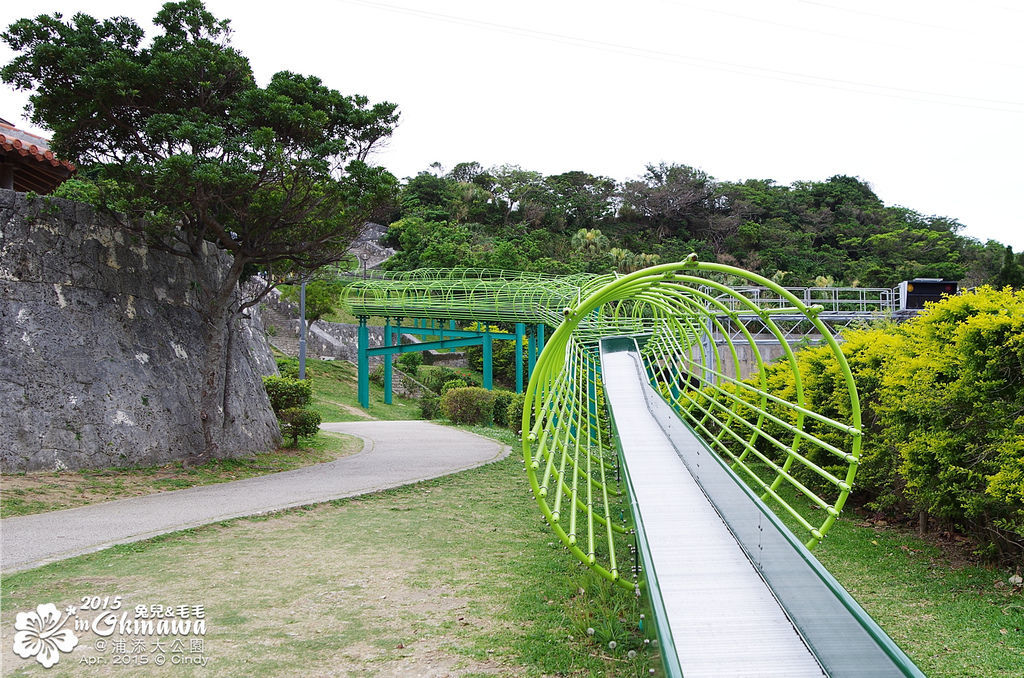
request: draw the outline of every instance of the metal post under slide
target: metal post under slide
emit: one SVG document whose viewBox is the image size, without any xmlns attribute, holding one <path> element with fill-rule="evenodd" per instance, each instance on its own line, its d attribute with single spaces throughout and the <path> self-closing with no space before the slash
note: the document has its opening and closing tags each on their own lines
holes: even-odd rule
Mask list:
<svg viewBox="0 0 1024 678">
<path fill-rule="evenodd" d="M 516 389 L 516 393 L 522 393 L 524 384 L 523 379 L 523 348 L 525 331 L 525 323 L 520 322 L 515 324 L 515 351 Z"/>
<path fill-rule="evenodd" d="M 393 373 L 392 355 L 384 355 L 384 400 L 385 404 L 393 404 L 393 399 L 392 385 Z M 385 318 L 383 341 L 384 348 L 392 346 L 392 331 L 390 318 Z"/>
<path fill-rule="evenodd" d="M 537 349 L 537 343 L 536 326 L 529 324 L 527 331 L 527 380 L 531 377 L 533 373 L 535 364 L 539 353 Z"/>
<path fill-rule="evenodd" d="M 648 585 L 655 613 L 662 609 L 665 620 L 655 619 L 660 632 L 668 633 L 668 647 L 674 646 L 684 676 L 817 676 L 874 678 L 924 675 L 781 522 L 676 415 L 647 382 L 641 358 L 632 339 L 612 338 L 601 342 L 601 368 L 613 425 L 616 430 L 635 514 Z"/>
<path fill-rule="evenodd" d="M 366 317 L 359 317 L 359 324 L 357 342 L 358 353 L 357 357 L 358 385 L 358 398 L 360 405 L 364 408 L 369 408 L 369 382 L 368 351 L 369 347 L 367 321 Z"/>
<path fill-rule="evenodd" d="M 490 390 L 493 388 L 493 373 L 492 356 L 493 340 L 489 330 L 489 327 L 485 326 L 484 335 L 482 343 L 483 381 L 483 388 Z"/>
</svg>

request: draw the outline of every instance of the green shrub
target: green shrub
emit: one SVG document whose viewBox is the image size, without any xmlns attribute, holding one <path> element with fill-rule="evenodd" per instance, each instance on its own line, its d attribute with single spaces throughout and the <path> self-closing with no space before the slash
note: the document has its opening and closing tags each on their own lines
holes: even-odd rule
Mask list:
<svg viewBox="0 0 1024 678">
<path fill-rule="evenodd" d="M 312 383 L 308 380 L 301 380 L 288 377 L 278 377 L 268 376 L 263 378 L 263 383 L 270 400 L 273 409 L 278 415 L 285 410 L 304 407 L 312 401 Z"/>
<path fill-rule="evenodd" d="M 496 426 L 506 427 L 509 425 L 508 412 L 508 405 L 516 398 L 517 394 L 513 392 L 504 390 L 494 390 L 494 404 L 493 421 Z"/>
<path fill-rule="evenodd" d="M 997 549 L 1017 550 L 1024 539 L 1024 358 L 1024 291 L 983 287 L 971 293 L 951 297 L 933 305 L 906 326 L 906 338 L 885 376 L 883 404 L 886 440 L 901 453 L 900 472 L 907 484 L 906 493 L 919 509 L 966 528 Z"/>
<path fill-rule="evenodd" d="M 523 415 L 525 404 L 525 394 L 512 394 L 512 397 L 507 404 L 505 418 L 509 429 L 515 433 L 521 433 Z"/>
<path fill-rule="evenodd" d="M 981 289 L 942 300 L 902 325 L 886 324 L 863 330 L 847 330 L 841 347 L 857 385 L 862 413 L 863 447 L 852 498 L 873 508 L 911 518 L 921 511 L 973 535 L 986 554 L 1004 557 L 1020 556 L 1024 528 L 1024 291 Z M 845 384 L 837 362 L 826 347 L 804 349 L 798 353 L 807 408 L 834 419 L 847 421 L 850 414 Z M 792 373 L 783 362 L 769 367 L 767 391 L 782 398 L 795 399 Z M 850 445 L 845 435 L 815 421 L 806 420 L 805 429 L 844 450 Z M 845 467 L 830 460 L 829 453 L 805 445 L 799 449 L 824 468 L 834 472 Z M 810 471 L 795 468 L 794 475 L 814 490 L 820 483 Z M 764 432 L 786 441 L 782 427 L 770 423 Z"/>
<path fill-rule="evenodd" d="M 441 388 L 440 395 L 443 396 L 452 389 L 459 388 L 465 388 L 469 386 L 465 379 L 458 378 L 445 381 Z"/>
<path fill-rule="evenodd" d="M 432 369 L 427 373 L 422 381 L 425 386 L 436 394 L 440 394 L 442 387 L 446 381 L 459 378 L 458 372 L 446 367 L 437 367 Z"/>
<path fill-rule="evenodd" d="M 280 412 L 278 417 L 280 429 L 283 436 L 292 439 L 291 447 L 296 447 L 298 443 L 298 438 L 315 436 L 318 432 L 321 421 L 320 414 L 312 410 L 301 408 L 288 408 Z"/>
<path fill-rule="evenodd" d="M 420 400 L 420 415 L 422 419 L 429 420 L 437 418 L 439 413 L 439 406 L 441 398 L 439 396 L 431 394 L 425 394 Z"/>
<path fill-rule="evenodd" d="M 385 365 L 382 363 L 374 367 L 370 372 L 369 377 L 369 381 L 380 386 L 384 386 L 384 379 Z"/>
<path fill-rule="evenodd" d="M 478 424 L 487 425 L 491 424 L 493 419 L 494 397 L 492 392 L 479 387 L 459 387 L 450 389 L 441 397 L 440 406 L 441 413 L 455 423 Z"/>
<path fill-rule="evenodd" d="M 415 377 L 423 361 L 423 356 L 421 351 L 401 354 L 398 359 L 398 363 L 401 370 L 410 375 Z"/>
<path fill-rule="evenodd" d="M 299 379 L 299 361 L 295 358 L 286 357 L 282 358 L 277 358 L 276 361 L 281 377 L 289 377 L 295 379 Z"/>
</svg>

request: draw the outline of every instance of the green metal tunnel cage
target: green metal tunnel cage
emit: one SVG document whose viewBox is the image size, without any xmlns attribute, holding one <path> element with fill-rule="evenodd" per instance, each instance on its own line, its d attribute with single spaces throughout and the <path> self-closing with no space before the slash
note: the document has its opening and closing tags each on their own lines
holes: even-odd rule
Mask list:
<svg viewBox="0 0 1024 678">
<path fill-rule="evenodd" d="M 620 565 L 622 548 L 630 546 L 631 514 L 620 480 L 618 455 L 605 406 L 598 343 L 611 335 L 636 338 L 651 384 L 682 419 L 812 548 L 836 521 L 852 487 L 861 447 L 860 408 L 853 377 L 831 331 L 818 317 L 823 308 L 763 277 L 735 267 L 699 261 L 692 254 L 685 261 L 656 266 L 629 274 L 551 276 L 542 274 L 476 269 L 424 269 L 384 274 L 351 282 L 345 290 L 344 305 L 365 324 L 368 317 L 524 324 L 557 329 L 543 340 L 541 356 L 531 360 L 523 422 L 523 451 L 529 481 L 544 516 L 563 543 L 583 563 L 623 587 L 638 589 L 642 581 L 635 560 L 624 568 Z M 787 339 L 794 318 L 813 327 L 834 354 L 846 392 L 845 402 L 830 404 L 844 416 L 825 416 L 808 408 L 804 376 Z M 763 353 L 766 327 L 783 353 L 771 368 Z M 367 349 L 367 353 L 416 350 L 416 346 L 392 347 L 390 337 L 383 348 Z"/>
<path fill-rule="evenodd" d="M 601 376 L 598 339 L 619 335 L 636 338 L 651 385 L 706 444 L 797 533 L 809 548 L 817 544 L 834 524 L 852 488 L 861 448 L 861 415 L 854 379 L 833 335 L 817 317 L 820 307 L 808 306 L 787 290 L 756 274 L 722 264 L 699 262 L 693 254 L 686 261 L 652 267 L 625 276 L 596 279 L 560 310 L 562 321 L 544 346 L 527 387 L 523 419 L 523 453 L 529 480 L 540 509 L 557 536 L 575 557 L 617 585 L 639 591 L 643 584 L 635 557 L 623 559 L 623 549 L 632 546 L 630 509 L 620 481 L 618 452 L 611 435 Z M 797 314 L 815 326 L 834 353 L 848 397 L 835 408 L 847 415 L 842 422 L 808 408 L 804 388 L 806 380 L 775 316 L 792 319 Z M 786 383 L 785 392 L 772 392 L 761 346 L 739 321 L 741 341 L 724 324 L 753 314 L 774 334 L 784 353 L 776 370 L 788 370 L 788 380 L 775 373 L 772 384 Z M 789 303 L 765 309 L 736 288 L 719 281 L 728 279 L 767 288 Z M 741 353 L 753 367 L 752 374 L 742 379 Z"/>
</svg>

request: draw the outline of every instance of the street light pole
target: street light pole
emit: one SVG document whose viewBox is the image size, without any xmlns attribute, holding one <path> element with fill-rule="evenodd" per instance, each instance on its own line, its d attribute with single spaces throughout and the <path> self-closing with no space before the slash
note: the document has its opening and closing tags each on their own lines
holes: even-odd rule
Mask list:
<svg viewBox="0 0 1024 678">
<path fill-rule="evenodd" d="M 305 379 L 306 345 L 306 321 L 305 308 L 306 282 L 302 281 L 300 288 L 300 317 L 299 340 L 299 379 Z"/>
</svg>

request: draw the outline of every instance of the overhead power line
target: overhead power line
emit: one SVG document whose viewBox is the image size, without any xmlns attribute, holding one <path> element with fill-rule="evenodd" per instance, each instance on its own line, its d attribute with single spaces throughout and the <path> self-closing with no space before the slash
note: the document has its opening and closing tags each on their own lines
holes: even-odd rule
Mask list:
<svg viewBox="0 0 1024 678">
<path fill-rule="evenodd" d="M 811 86 L 935 104 L 1012 113 L 1024 113 L 1024 102 L 992 99 L 951 94 L 827 77 L 699 57 L 527 28 L 367 0 L 339 0 L 345 3 L 448 23 L 500 32 L 601 51 L 641 57 L 660 61 L 680 63 L 715 70 Z"/>
</svg>

